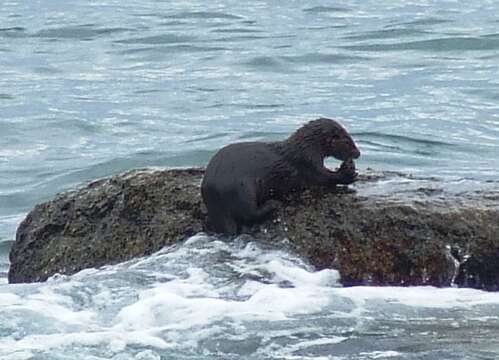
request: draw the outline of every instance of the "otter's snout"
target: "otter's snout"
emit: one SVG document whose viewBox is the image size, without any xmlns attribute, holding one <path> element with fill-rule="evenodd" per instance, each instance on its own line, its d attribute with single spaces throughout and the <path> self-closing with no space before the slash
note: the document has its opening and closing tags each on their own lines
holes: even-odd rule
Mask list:
<svg viewBox="0 0 499 360">
<path fill-rule="evenodd" d="M 328 155 L 333 156 L 338 159 L 344 161 L 360 158 L 360 152 L 351 136 L 345 131 L 341 136 L 333 137 L 329 145 L 330 146 Z"/>
<path fill-rule="evenodd" d="M 343 144 L 343 146 L 339 146 L 337 143 L 337 145 L 333 152 L 332 151 L 329 155 L 334 157 L 339 160 L 346 161 L 356 159 L 360 157 L 360 152 L 356 146 L 350 143 L 347 145 Z"/>
</svg>

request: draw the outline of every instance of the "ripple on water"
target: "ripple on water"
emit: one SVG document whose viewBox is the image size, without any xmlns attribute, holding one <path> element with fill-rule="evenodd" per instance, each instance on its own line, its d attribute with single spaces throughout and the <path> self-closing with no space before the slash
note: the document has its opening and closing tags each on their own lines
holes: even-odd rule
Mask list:
<svg viewBox="0 0 499 360">
<path fill-rule="evenodd" d="M 365 56 L 348 55 L 337 53 L 324 53 L 319 52 L 315 53 L 309 53 L 301 55 L 291 55 L 281 56 L 278 58 L 288 62 L 298 64 L 335 64 L 350 63 L 370 60 L 370 58 Z"/>
<path fill-rule="evenodd" d="M 224 47 L 210 46 L 201 46 L 186 44 L 179 44 L 177 45 L 162 46 L 150 47 L 145 47 L 122 50 L 118 52 L 120 54 L 133 56 L 137 55 L 141 60 L 146 61 L 162 61 L 166 59 L 170 59 L 173 54 L 192 53 L 214 52 L 218 52 L 228 50 Z"/>
<path fill-rule="evenodd" d="M 284 139 L 288 137 L 290 135 L 286 133 L 276 132 L 271 132 L 249 131 L 245 131 L 238 136 L 237 139 L 245 141 L 279 141 Z"/>
<path fill-rule="evenodd" d="M 292 68 L 285 63 L 277 57 L 267 56 L 258 56 L 252 58 L 242 64 L 260 71 L 264 71 L 282 73 L 288 73 L 293 71 Z"/>
<path fill-rule="evenodd" d="M 233 20 L 239 20 L 243 19 L 243 17 L 236 15 L 228 13 L 221 12 L 199 11 L 186 11 L 184 12 L 180 12 L 170 15 L 165 16 L 165 18 L 178 19 L 212 19 Z"/>
<path fill-rule="evenodd" d="M 12 100 L 15 98 L 12 95 L 4 93 L 0 93 L 0 100 Z"/>
<path fill-rule="evenodd" d="M 426 17 L 424 18 L 407 22 L 397 22 L 387 26 L 401 26 L 399 25 L 408 26 L 430 26 L 444 24 L 453 22 L 453 20 L 433 17 Z"/>
<path fill-rule="evenodd" d="M 310 7 L 303 9 L 304 12 L 309 13 L 328 13 L 343 12 L 347 12 L 352 10 L 346 7 L 330 6 L 313 6 L 315 7 Z"/>
<path fill-rule="evenodd" d="M 353 136 L 361 138 L 367 138 L 374 139 L 372 138 L 384 139 L 396 142 L 407 144 L 417 144 L 438 146 L 442 146 L 451 147 L 455 145 L 453 143 L 436 140 L 418 138 L 414 136 L 400 135 L 396 134 L 392 134 L 373 132 L 354 132 Z"/>
<path fill-rule="evenodd" d="M 82 25 L 66 26 L 54 28 L 44 29 L 39 31 L 32 36 L 37 37 L 55 39 L 66 39 L 85 40 L 92 39 L 97 37 L 130 31 L 134 29 L 118 27 L 112 28 L 104 28 L 98 27 L 93 24 L 84 24 Z"/>
<path fill-rule="evenodd" d="M 246 41 L 250 41 L 266 39 L 270 39 L 271 37 L 260 35 L 233 35 L 235 36 L 222 37 L 214 39 L 214 41 L 221 42 L 232 42 L 237 41 L 235 42 Z"/>
<path fill-rule="evenodd" d="M 9 38 L 19 38 L 26 37 L 26 28 L 22 27 L 10 27 L 6 28 L 0 28 L 0 37 Z"/>
<path fill-rule="evenodd" d="M 131 38 L 114 41 L 117 43 L 128 44 L 145 44 L 154 45 L 169 44 L 184 43 L 194 41 L 196 38 L 192 36 L 184 35 L 180 35 L 172 33 L 164 34 L 144 37 L 136 38 Z"/>
<path fill-rule="evenodd" d="M 358 141 L 360 148 L 369 152 L 372 160 L 384 154 L 385 159 L 379 161 L 385 161 L 387 165 L 393 161 L 397 162 L 400 161 L 399 156 L 403 153 L 408 163 L 417 159 L 426 158 L 429 162 L 433 156 L 438 156 L 442 158 L 447 154 L 455 152 L 458 147 L 454 144 L 436 140 L 432 140 L 420 138 L 413 136 L 392 135 L 372 132 L 354 133 L 355 137 Z M 396 154 L 396 158 L 391 159 L 392 154 Z"/>
<path fill-rule="evenodd" d="M 221 139 L 226 137 L 231 134 L 227 132 L 222 132 L 218 133 L 215 133 L 208 135 L 194 138 L 186 140 L 185 143 L 193 143 L 210 140 Z"/>
<path fill-rule="evenodd" d="M 238 34 L 242 34 L 263 33 L 264 31 L 262 30 L 250 28 L 242 28 L 239 27 L 235 28 L 230 28 L 216 29 L 212 29 L 211 32 L 216 33 L 221 33 Z"/>
<path fill-rule="evenodd" d="M 442 52 L 465 51 L 480 51 L 495 50 L 499 48 L 499 38 L 481 37 L 455 37 L 441 38 L 408 42 L 388 43 L 371 44 L 344 46 L 341 47 L 343 48 L 356 51 L 374 51 L 378 52 L 389 51 L 415 50 L 429 52 Z"/>
<path fill-rule="evenodd" d="M 387 29 L 379 30 L 364 32 L 353 32 L 348 35 L 344 36 L 344 39 L 351 40 L 368 40 L 389 39 L 407 37 L 420 36 L 424 35 L 433 34 L 431 32 L 424 30 L 413 29 L 407 28 L 394 28 L 392 29 Z"/>
</svg>

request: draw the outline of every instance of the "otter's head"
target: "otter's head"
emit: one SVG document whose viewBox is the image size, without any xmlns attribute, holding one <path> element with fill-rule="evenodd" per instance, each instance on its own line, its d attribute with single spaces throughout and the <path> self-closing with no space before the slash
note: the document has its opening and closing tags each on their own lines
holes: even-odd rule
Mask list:
<svg viewBox="0 0 499 360">
<path fill-rule="evenodd" d="M 360 156 L 360 152 L 350 135 L 339 123 L 331 119 L 324 118 L 320 118 L 309 122 L 295 132 L 292 136 L 293 140 L 297 141 L 301 138 L 302 140 L 311 141 L 316 145 L 320 147 L 321 155 L 324 157 L 332 156 L 340 160 L 345 161 L 358 158 Z"/>
</svg>

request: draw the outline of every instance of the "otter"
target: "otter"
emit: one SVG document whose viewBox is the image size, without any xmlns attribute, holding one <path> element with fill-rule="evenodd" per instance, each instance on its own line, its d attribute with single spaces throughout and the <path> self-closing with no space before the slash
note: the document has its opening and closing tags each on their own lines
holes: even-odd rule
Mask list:
<svg viewBox="0 0 499 360">
<path fill-rule="evenodd" d="M 208 231 L 233 235 L 241 233 L 243 226 L 250 226 L 262 221 L 276 210 L 283 195 L 296 191 L 301 191 L 312 186 L 321 186 L 330 187 L 338 184 L 347 185 L 353 183 L 357 176 L 353 160 L 360 156 L 360 152 L 348 132 L 337 121 L 327 118 L 320 118 L 305 124 L 284 141 L 274 142 L 247 142 L 230 144 L 219 150 L 209 161 L 201 186 L 201 193 L 208 212 Z M 323 163 L 324 159 L 331 156 L 344 162 L 336 172 L 326 168 Z"/>
</svg>

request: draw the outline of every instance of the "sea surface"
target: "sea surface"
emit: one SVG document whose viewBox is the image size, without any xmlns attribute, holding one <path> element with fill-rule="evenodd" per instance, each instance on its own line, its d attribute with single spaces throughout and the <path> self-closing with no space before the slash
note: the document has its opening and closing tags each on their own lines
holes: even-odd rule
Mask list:
<svg viewBox="0 0 499 360">
<path fill-rule="evenodd" d="M 350 132 L 363 152 L 357 168 L 395 171 L 410 175 L 410 180 L 456 192 L 499 189 L 499 1 L 397 1 L 393 0 L 297 1 L 269 1 L 49 0 L 0 1 L 0 360 L 37 359 L 144 360 L 179 359 L 499 359 L 499 295 L 468 289 L 402 288 L 341 288 L 336 271 L 316 271 L 292 253 L 262 248 L 254 238 L 218 239 L 199 234 L 176 246 L 148 257 L 108 268 L 87 270 L 70 277 L 58 276 L 43 284 L 7 285 L 8 253 L 18 224 L 34 205 L 97 178 L 140 167 L 184 167 L 205 165 L 216 149 L 235 141 L 272 141 L 282 139 L 308 120 L 323 116 L 337 118 Z"/>
</svg>

